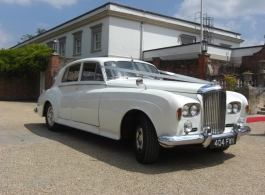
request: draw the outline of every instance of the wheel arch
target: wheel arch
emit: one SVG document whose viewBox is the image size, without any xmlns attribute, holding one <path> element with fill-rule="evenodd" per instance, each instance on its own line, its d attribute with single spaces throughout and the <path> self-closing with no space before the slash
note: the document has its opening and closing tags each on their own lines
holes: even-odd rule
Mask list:
<svg viewBox="0 0 265 195">
<path fill-rule="evenodd" d="M 43 107 L 44 108 L 43 111 L 42 116 L 46 116 L 46 111 L 48 104 L 51 104 L 50 101 L 46 100 Z"/>
<path fill-rule="evenodd" d="M 124 115 L 122 119 L 120 131 L 121 135 L 121 140 L 133 138 L 133 136 L 135 125 L 136 118 L 141 114 L 143 114 L 150 120 L 154 127 L 155 128 L 154 124 L 151 119 L 144 111 L 137 109 L 133 109 L 128 111 L 127 111 L 125 115 Z"/>
<path fill-rule="evenodd" d="M 56 122 L 58 118 L 58 110 L 57 110 L 58 108 L 56 100 L 54 97 L 55 96 L 48 96 L 43 104 L 43 108 L 42 115 L 44 117 L 46 113 L 46 109 L 48 104 L 50 103 L 53 107 L 55 120 Z"/>
</svg>

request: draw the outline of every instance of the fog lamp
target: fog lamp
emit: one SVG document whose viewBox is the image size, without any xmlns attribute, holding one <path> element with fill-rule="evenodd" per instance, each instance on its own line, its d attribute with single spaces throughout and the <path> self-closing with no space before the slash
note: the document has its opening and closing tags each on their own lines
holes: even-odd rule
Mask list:
<svg viewBox="0 0 265 195">
<path fill-rule="evenodd" d="M 244 126 L 245 118 L 241 117 L 240 116 L 237 122 L 237 124 L 241 126 L 241 127 Z"/>
<path fill-rule="evenodd" d="M 192 124 L 188 119 L 184 124 L 184 129 L 185 133 L 188 133 L 192 131 Z"/>
</svg>

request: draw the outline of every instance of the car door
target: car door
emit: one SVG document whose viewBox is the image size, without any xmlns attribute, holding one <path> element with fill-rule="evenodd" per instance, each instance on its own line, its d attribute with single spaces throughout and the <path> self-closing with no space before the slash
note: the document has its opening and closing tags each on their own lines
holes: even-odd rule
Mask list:
<svg viewBox="0 0 265 195">
<path fill-rule="evenodd" d="M 78 122 L 95 126 L 99 126 L 99 122 L 98 113 L 99 108 L 100 96 L 102 91 L 106 86 L 105 82 L 103 78 L 102 71 L 99 63 L 95 62 L 85 61 L 87 62 L 83 62 L 83 67 L 81 75 L 81 79 L 77 90 L 75 96 L 72 101 L 72 120 Z"/>
<path fill-rule="evenodd" d="M 58 88 L 59 90 L 58 94 L 56 97 L 59 106 L 58 107 L 58 114 L 59 118 L 70 120 L 72 119 L 71 116 L 71 109 L 72 100 L 75 96 L 76 92 L 78 88 L 78 82 L 80 75 L 81 62 L 76 64 L 72 65 L 67 68 L 66 69 L 63 77 L 61 83 Z"/>
</svg>

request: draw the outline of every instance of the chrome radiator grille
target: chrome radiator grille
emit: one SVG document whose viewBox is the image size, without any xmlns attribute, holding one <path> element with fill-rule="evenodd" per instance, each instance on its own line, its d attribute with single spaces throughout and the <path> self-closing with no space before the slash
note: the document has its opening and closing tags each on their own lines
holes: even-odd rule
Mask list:
<svg viewBox="0 0 265 195">
<path fill-rule="evenodd" d="M 225 128 L 226 105 L 226 93 L 222 90 L 217 90 L 215 91 L 211 91 L 201 94 L 202 95 L 203 105 L 203 127 L 210 127 L 212 132 L 212 134 L 219 134 L 223 132 Z"/>
</svg>

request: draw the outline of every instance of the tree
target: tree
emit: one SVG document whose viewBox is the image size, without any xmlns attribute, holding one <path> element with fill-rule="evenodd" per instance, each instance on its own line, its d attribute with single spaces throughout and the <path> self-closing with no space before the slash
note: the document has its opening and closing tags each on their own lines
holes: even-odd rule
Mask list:
<svg viewBox="0 0 265 195">
<path fill-rule="evenodd" d="M 0 50 L 0 76 L 4 76 L 9 77 L 21 75 L 28 75 L 37 74 L 41 71 L 45 70 L 45 69 L 48 64 L 50 55 L 52 51 L 51 48 L 48 47 L 44 45 L 38 44 L 30 44 L 23 48 L 5 49 Z"/>
<path fill-rule="evenodd" d="M 23 41 L 25 41 L 30 39 L 36 36 L 32 35 L 26 34 L 27 35 L 23 35 L 22 38 L 19 38 Z"/>
<path fill-rule="evenodd" d="M 28 34 L 24 35 L 20 38 L 22 41 L 23 42 L 35 37 L 36 36 L 40 35 L 46 32 L 46 30 L 45 29 L 37 28 L 36 35 L 32 35 Z M 20 43 L 19 41 L 18 43 Z"/>
<path fill-rule="evenodd" d="M 42 34 L 46 32 L 46 30 L 44 29 L 37 28 L 37 30 L 36 34 L 38 35 Z"/>
</svg>

